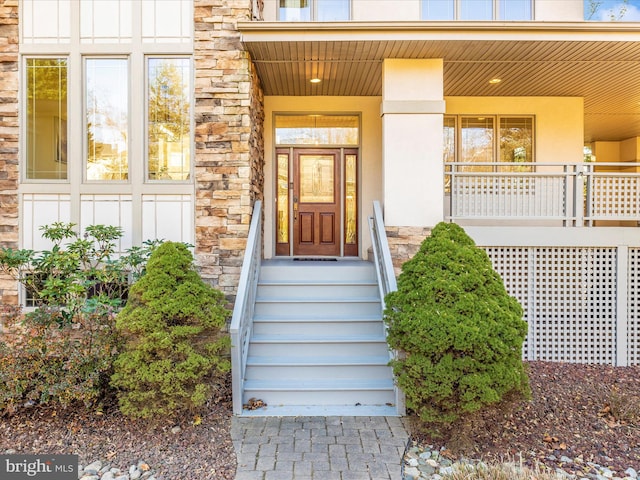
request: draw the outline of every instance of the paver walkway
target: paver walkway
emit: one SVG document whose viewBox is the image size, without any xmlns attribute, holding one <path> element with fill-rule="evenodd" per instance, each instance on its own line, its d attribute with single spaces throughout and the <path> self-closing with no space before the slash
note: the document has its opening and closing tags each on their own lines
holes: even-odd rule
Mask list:
<svg viewBox="0 0 640 480">
<path fill-rule="evenodd" d="M 235 480 L 398 480 L 401 476 L 401 463 L 408 436 L 400 417 L 235 417 L 232 421 L 231 434 L 237 456 L 238 464 Z"/>
</svg>

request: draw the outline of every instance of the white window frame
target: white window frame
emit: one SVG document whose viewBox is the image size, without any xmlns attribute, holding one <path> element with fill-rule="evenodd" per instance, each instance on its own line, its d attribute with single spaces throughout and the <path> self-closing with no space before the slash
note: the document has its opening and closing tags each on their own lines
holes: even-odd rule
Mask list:
<svg viewBox="0 0 640 480">
<path fill-rule="evenodd" d="M 530 18 L 521 20 L 502 20 L 500 17 L 500 11 L 501 3 L 505 0 L 492 0 L 492 4 L 493 8 L 492 13 L 492 19 L 486 21 L 532 21 L 535 17 L 534 12 L 535 0 L 529 0 L 530 4 Z M 454 8 L 453 13 L 454 18 L 449 21 L 468 21 L 460 19 L 462 7 L 462 2 L 467 0 L 448 0 L 453 3 Z M 425 18 L 424 9 L 425 5 L 428 0 L 421 0 L 420 4 L 421 14 L 420 18 L 423 20 L 430 21 L 429 19 Z"/>
<path fill-rule="evenodd" d="M 307 0 L 310 4 L 310 19 L 307 21 L 315 22 L 319 21 L 318 18 L 318 0 Z M 340 20 L 335 21 L 351 21 L 353 17 L 353 0 L 344 0 L 348 2 L 348 19 Z M 278 21 L 287 22 L 293 20 L 281 19 L 281 9 L 280 4 L 280 0 L 276 0 L 276 8 Z"/>
<path fill-rule="evenodd" d="M 20 172 L 19 195 L 21 204 L 24 195 L 70 195 L 69 221 L 81 226 L 81 199 L 87 195 L 114 195 L 131 196 L 132 226 L 132 244 L 139 245 L 146 239 L 142 237 L 143 197 L 157 195 L 190 196 L 195 206 L 195 161 L 194 118 L 195 92 L 193 60 L 194 50 L 193 33 L 188 41 L 152 42 L 142 36 L 142 2 L 132 1 L 132 37 L 130 41 L 115 41 L 111 43 L 83 41 L 80 37 L 80 2 L 74 0 L 70 3 L 71 40 L 61 36 L 58 40 L 36 43 L 31 39 L 23 40 L 21 35 L 19 48 L 21 80 L 20 88 L 21 104 L 25 105 L 26 91 L 26 58 L 63 57 L 67 59 L 67 90 L 74 93 L 67 96 L 67 123 L 68 129 L 67 178 L 60 180 L 27 179 L 25 166 L 27 115 L 25 109 L 19 111 L 20 137 L 19 154 Z M 142 77 L 146 72 L 146 60 L 148 56 L 189 58 L 191 62 L 191 132 L 190 175 L 187 181 L 147 181 L 146 165 L 146 81 Z M 85 80 L 84 58 L 127 58 L 129 62 L 129 174 L 127 180 L 86 181 Z M 20 19 L 24 18 L 25 3 L 20 1 Z M 21 244 L 24 226 L 20 226 Z M 191 218 L 192 231 L 195 220 Z"/>
</svg>

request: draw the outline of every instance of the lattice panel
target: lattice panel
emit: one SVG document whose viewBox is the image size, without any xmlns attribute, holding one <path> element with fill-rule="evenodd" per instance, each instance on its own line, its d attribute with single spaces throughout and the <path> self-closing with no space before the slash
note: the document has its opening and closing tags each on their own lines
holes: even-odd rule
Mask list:
<svg viewBox="0 0 640 480">
<path fill-rule="evenodd" d="M 552 175 L 532 177 L 518 176 L 497 176 L 493 174 L 479 173 L 475 175 L 454 176 L 452 191 L 452 215 L 459 218 L 478 217 L 507 218 L 525 218 L 557 219 L 564 218 L 566 209 L 565 200 L 566 192 L 564 178 Z"/>
<path fill-rule="evenodd" d="M 628 252 L 628 302 L 627 306 L 628 322 L 627 330 L 628 334 L 628 355 L 627 359 L 629 365 L 640 365 L 640 248 L 629 248 Z"/>
<path fill-rule="evenodd" d="M 528 324 L 529 300 L 528 302 L 530 273 L 529 264 L 529 249 L 517 247 L 513 248 L 497 247 L 486 247 L 485 249 L 491 259 L 493 267 L 501 276 L 506 288 L 507 292 L 518 300 L 523 309 L 523 318 Z M 529 355 L 529 341 L 527 338 L 523 345 L 523 358 L 527 359 Z"/>
<path fill-rule="evenodd" d="M 636 176 L 618 176 L 612 175 L 602 176 L 594 175 L 591 180 L 592 196 L 591 194 L 590 218 L 602 219 L 611 218 L 618 219 L 622 218 L 631 219 L 640 219 L 640 179 Z"/>
<path fill-rule="evenodd" d="M 534 255 L 535 269 L 533 283 L 535 300 L 533 325 L 536 342 L 534 356 L 538 360 L 604 364 L 615 364 L 616 356 L 616 248 L 537 248 Z"/>
</svg>

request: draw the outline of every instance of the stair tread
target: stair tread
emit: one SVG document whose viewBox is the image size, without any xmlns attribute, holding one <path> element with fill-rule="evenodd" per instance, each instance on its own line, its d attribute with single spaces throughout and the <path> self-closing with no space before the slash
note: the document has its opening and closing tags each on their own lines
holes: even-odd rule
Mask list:
<svg viewBox="0 0 640 480">
<path fill-rule="evenodd" d="M 247 359 L 247 365 L 256 366 L 336 366 L 344 365 L 349 366 L 376 365 L 387 366 L 390 359 L 388 356 L 337 356 L 323 357 L 279 356 L 249 356 Z"/>
<path fill-rule="evenodd" d="M 335 297 L 262 297 L 258 296 L 255 301 L 258 303 L 361 303 L 365 302 L 372 303 L 380 303 L 380 298 L 376 296 L 348 297 L 341 298 Z"/>
<path fill-rule="evenodd" d="M 250 340 L 250 343 L 347 343 L 376 342 L 382 342 L 386 343 L 386 338 L 382 335 L 337 335 L 333 336 L 329 335 L 318 336 L 306 335 L 285 335 L 278 334 L 274 335 L 253 335 Z"/>
<path fill-rule="evenodd" d="M 289 317 L 269 315 L 257 315 L 253 319 L 254 323 L 320 323 L 324 322 L 331 323 L 356 322 L 383 322 L 382 316 L 375 317 L 371 315 L 366 315 L 356 316 L 352 315 L 346 316 L 319 316 Z"/>
<path fill-rule="evenodd" d="M 327 390 L 343 390 L 347 391 L 360 390 L 394 390 L 394 383 L 392 378 L 384 379 L 365 379 L 353 378 L 351 379 L 335 379 L 301 380 L 297 379 L 289 380 L 284 379 L 272 380 L 259 380 L 251 379 L 245 380 L 244 390 L 280 390 L 284 391 L 291 390 L 298 391 Z"/>
<path fill-rule="evenodd" d="M 259 280 L 257 286 L 303 286 L 307 285 L 314 286 L 343 286 L 347 287 L 354 286 L 377 286 L 377 282 L 375 279 L 367 280 L 358 279 L 352 280 L 342 278 L 342 279 L 333 281 L 329 280 L 316 279 L 302 280 L 289 279 L 273 280 Z"/>
</svg>

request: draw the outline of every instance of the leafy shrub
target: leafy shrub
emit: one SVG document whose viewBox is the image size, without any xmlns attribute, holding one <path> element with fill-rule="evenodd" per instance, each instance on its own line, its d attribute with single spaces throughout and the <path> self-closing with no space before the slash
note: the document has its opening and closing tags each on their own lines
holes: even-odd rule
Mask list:
<svg viewBox="0 0 640 480">
<path fill-rule="evenodd" d="M 226 308 L 223 294 L 207 284 L 200 278 L 193 265 L 193 257 L 185 245 L 166 241 L 152 253 L 147 265 L 147 273 L 131 287 L 127 305 L 117 316 L 116 327 L 126 338 L 126 345 L 116 361 L 112 385 L 120 389 L 119 400 L 121 411 L 127 416 L 147 418 L 157 415 L 170 416 L 175 413 L 191 410 L 203 405 L 209 397 L 214 373 L 229 371 L 230 365 L 227 355 L 230 337 L 222 332 L 230 313 Z"/>
<path fill-rule="evenodd" d="M 115 315 L 127 294 L 129 278 L 141 275 L 144 271 L 144 265 L 154 244 L 150 243 L 130 250 L 125 255 L 114 259 L 115 241 L 123 235 L 119 228 L 99 225 L 89 226 L 82 237 L 75 232 L 75 224 L 56 223 L 43 227 L 43 236 L 53 242 L 52 249 L 43 251 L 0 249 L 0 269 L 23 284 L 36 308 L 22 316 L 19 309 L 5 313 L 4 341 L 0 343 L 0 411 L 11 412 L 21 405 L 54 402 L 66 406 L 74 402 L 93 403 L 107 393 L 113 362 L 120 342 L 115 330 Z"/>
<path fill-rule="evenodd" d="M 499 402 L 509 393 L 529 394 L 528 381 L 521 357 L 522 346 L 528 327 L 522 319 L 522 309 L 514 297 L 508 295 L 499 276 L 493 269 L 487 254 L 476 246 L 460 226 L 441 222 L 433 230 L 431 236 L 424 240 L 418 253 L 403 265 L 398 280 L 398 290 L 389 294 L 386 299 L 385 319 L 388 325 L 388 339 L 390 347 L 400 352 L 399 358 L 392 363 L 398 384 L 405 392 L 407 405 L 424 421 L 451 423 L 462 415 L 477 411 L 484 406 Z"/>
</svg>

